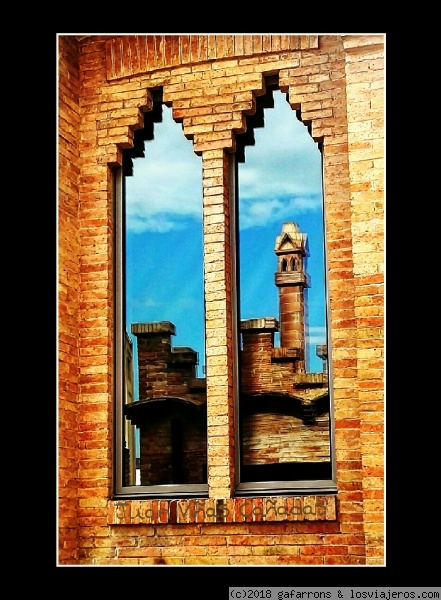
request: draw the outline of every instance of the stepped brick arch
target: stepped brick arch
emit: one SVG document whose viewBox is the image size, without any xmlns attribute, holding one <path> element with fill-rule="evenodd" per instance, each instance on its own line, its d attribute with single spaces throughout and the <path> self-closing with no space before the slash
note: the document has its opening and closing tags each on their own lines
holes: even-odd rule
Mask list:
<svg viewBox="0 0 441 600">
<path fill-rule="evenodd" d="M 199 156 L 204 150 L 223 149 L 235 151 L 234 133 L 242 133 L 246 130 L 245 117 L 255 112 L 255 97 L 265 93 L 263 77 L 279 72 L 279 89 L 289 95 L 289 103 L 309 129 L 314 141 L 319 142 L 328 136 L 341 135 L 344 104 L 341 100 L 344 90 L 344 78 L 338 76 L 344 65 L 336 67 L 336 76 L 331 80 L 328 74 L 323 74 L 317 65 L 311 66 L 320 36 L 272 35 L 229 35 L 195 36 L 138 35 L 134 36 L 113 36 L 105 41 L 106 82 L 102 91 L 115 107 L 110 114 L 106 109 L 97 121 L 99 146 L 101 151 L 97 162 L 116 166 L 121 164 L 121 149 L 132 146 L 134 130 L 143 126 L 143 112 L 151 110 L 152 102 L 148 82 L 144 89 L 138 84 L 131 86 L 130 82 L 137 75 L 150 74 L 146 78 L 164 88 L 164 103 L 173 108 L 173 119 L 183 124 L 184 136 L 194 141 L 194 150 Z M 291 51 L 299 51 L 290 69 L 283 69 L 277 62 L 265 71 L 265 63 L 260 74 L 251 68 L 249 73 L 226 76 L 223 69 L 208 69 L 220 59 L 237 58 L 275 51 Z M 191 84 L 182 85 L 181 78 L 173 70 L 194 62 L 208 68 L 193 71 Z M 213 91 L 198 102 L 201 95 L 200 89 L 208 87 Z M 130 89 L 130 100 L 121 92 Z M 121 81 L 128 82 L 120 90 L 118 86 Z M 128 129 L 123 133 L 121 125 L 125 122 Z M 110 140 L 117 144 L 115 149 L 109 145 Z M 164 68 L 170 69 L 164 76 L 162 72 Z"/>
<path fill-rule="evenodd" d="M 204 150 L 223 149 L 235 152 L 235 135 L 246 132 L 246 117 L 256 112 L 256 97 L 266 93 L 264 78 L 279 74 L 279 89 L 288 95 L 290 105 L 302 122 L 307 125 L 314 142 L 322 142 L 324 138 L 335 134 L 335 127 L 340 116 L 335 109 L 335 96 L 340 95 L 339 89 L 343 90 L 343 84 L 337 79 L 325 88 L 320 83 L 304 85 L 306 71 L 310 78 L 311 67 L 302 66 L 302 59 L 299 55 L 299 67 L 295 69 L 273 69 L 256 73 L 231 75 L 225 84 L 225 74 L 207 70 L 196 71 L 192 78 L 192 85 L 184 88 L 173 82 L 172 74 L 162 82 L 163 102 L 172 109 L 173 119 L 182 124 L 184 135 L 193 142 L 196 154 L 201 155 Z M 112 86 L 112 82 L 136 75 L 151 67 L 150 60 L 159 69 L 192 62 L 197 57 L 198 62 L 208 61 L 221 58 L 267 52 L 273 49 L 286 50 L 318 49 L 318 36 L 128 36 L 110 39 L 106 43 L 107 82 Z M 128 107 L 126 98 L 121 99 L 120 107 L 114 111 L 115 129 L 121 130 L 121 116 L 126 115 L 127 135 L 120 133 L 114 140 L 119 147 L 99 161 L 114 166 L 121 164 L 121 149 L 132 146 L 134 131 L 143 126 L 143 113 L 151 110 L 153 101 L 150 89 L 141 90 L 133 89 L 131 101 L 132 108 Z M 210 99 L 204 98 L 199 101 L 200 89 L 210 87 Z M 112 137 L 112 122 L 108 120 L 109 116 L 106 112 L 103 116 Z M 238 38 L 246 38 L 244 45 Z M 249 38 L 254 38 L 251 46 Z M 203 37 L 210 38 L 204 42 Z"/>
<path fill-rule="evenodd" d="M 144 127 L 144 113 L 153 109 L 153 97 L 150 90 L 146 89 L 135 95 L 133 106 L 126 107 L 127 102 L 122 98 L 118 101 L 114 102 L 114 108 L 110 115 L 104 110 L 97 121 L 98 132 L 104 131 L 102 136 L 98 133 L 99 137 L 98 143 L 103 155 L 98 158 L 99 164 L 106 164 L 110 167 L 117 167 L 122 165 L 122 153 L 124 149 L 133 147 L 135 131 Z"/>
</svg>

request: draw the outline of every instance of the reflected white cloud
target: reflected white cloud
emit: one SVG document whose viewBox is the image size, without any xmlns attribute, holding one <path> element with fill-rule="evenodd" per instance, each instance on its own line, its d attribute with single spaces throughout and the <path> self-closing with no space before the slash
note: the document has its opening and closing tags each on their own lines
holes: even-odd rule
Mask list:
<svg viewBox="0 0 441 600">
<path fill-rule="evenodd" d="M 142 214 L 142 211 L 138 211 L 127 214 L 127 228 L 132 233 L 142 233 L 146 232 L 157 233 L 167 233 L 174 230 L 185 229 L 185 224 L 181 221 L 177 221 L 176 216 L 171 219 L 169 214 Z"/>
<path fill-rule="evenodd" d="M 130 284 L 127 291 L 127 322 L 169 320 L 178 327 L 174 345 L 189 345 L 204 356 L 203 254 L 202 235 L 202 160 L 193 152 L 193 143 L 184 137 L 181 126 L 173 121 L 170 108 L 163 106 L 163 121 L 154 125 L 154 140 L 145 142 L 145 157 L 133 160 L 133 176 L 126 178 L 127 280 Z M 320 262 L 314 271 L 314 258 L 320 257 L 322 200 L 321 177 L 321 158 L 304 125 L 298 121 L 281 92 L 274 92 L 275 107 L 284 111 L 265 109 L 265 126 L 254 130 L 256 144 L 245 148 L 245 163 L 239 165 L 239 189 L 241 241 L 241 314 L 243 318 L 257 318 L 263 315 L 278 317 L 278 295 L 274 284 L 275 258 L 273 250 L 275 237 L 284 221 L 298 221 L 307 236 L 313 253 L 307 267 L 313 283 L 309 293 L 309 323 L 318 325 L 325 322 L 322 293 L 315 294 L 316 281 L 320 281 L 322 266 Z M 315 356 L 315 345 L 326 343 L 326 327 L 310 327 L 307 343 L 311 345 L 311 365 L 316 372 L 322 370 L 321 360 Z"/>
<path fill-rule="evenodd" d="M 306 340 L 307 344 L 313 345 L 317 345 L 326 344 L 326 327 L 309 327 L 309 331 Z"/>
<path fill-rule="evenodd" d="M 274 93 L 275 106 L 279 110 L 265 109 L 265 127 L 254 129 L 255 145 L 246 147 L 245 162 L 239 166 L 239 176 L 241 211 L 240 227 L 246 228 L 289 219 L 300 212 L 321 210 L 321 180 L 316 175 L 320 172 L 321 152 L 311 152 L 311 138 L 305 126 L 298 120 L 286 101 L 284 93 Z M 154 141 L 145 141 L 145 159 L 134 159 L 134 174 L 126 180 L 128 200 L 126 210 L 128 230 L 138 234 L 145 231 L 166 233 L 183 227 L 183 219 L 202 221 L 202 169 L 201 158 L 194 153 L 192 142 L 184 137 L 181 126 L 173 121 L 170 108 L 163 106 L 163 122 L 155 124 Z M 273 195 L 277 188 L 277 198 Z"/>
<path fill-rule="evenodd" d="M 283 197 L 268 199 L 263 198 L 258 200 L 251 198 L 240 199 L 240 225 L 241 229 L 247 229 L 253 227 L 267 226 L 268 224 L 282 222 L 288 220 L 292 220 L 293 215 L 298 215 L 307 211 L 321 211 L 321 196 L 315 196 L 303 197 L 305 196 L 288 198 Z"/>
</svg>

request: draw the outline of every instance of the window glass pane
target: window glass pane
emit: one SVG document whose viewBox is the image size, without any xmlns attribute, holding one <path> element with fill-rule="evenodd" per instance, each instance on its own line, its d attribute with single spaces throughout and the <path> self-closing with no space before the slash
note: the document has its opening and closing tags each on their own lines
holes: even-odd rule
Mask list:
<svg viewBox="0 0 441 600">
<path fill-rule="evenodd" d="M 203 371 L 205 360 L 203 284 L 202 211 L 201 160 L 194 154 L 192 144 L 184 136 L 181 127 L 173 121 L 170 109 L 160 103 L 151 114 L 145 113 L 145 129 L 135 133 L 135 150 L 125 151 L 124 255 L 125 381 L 123 485 L 158 486 L 172 484 L 183 485 L 207 482 L 206 466 L 207 458 L 205 381 Z"/>
<path fill-rule="evenodd" d="M 269 97 L 263 100 L 264 124 L 255 117 L 254 140 L 249 129 L 244 161 L 238 164 L 238 189 L 240 320 L 241 339 L 240 384 L 241 482 L 319 480 L 331 478 L 331 462 L 327 360 L 326 291 L 324 253 L 322 162 L 320 149 L 279 90 L 273 90 L 274 107 Z"/>
</svg>

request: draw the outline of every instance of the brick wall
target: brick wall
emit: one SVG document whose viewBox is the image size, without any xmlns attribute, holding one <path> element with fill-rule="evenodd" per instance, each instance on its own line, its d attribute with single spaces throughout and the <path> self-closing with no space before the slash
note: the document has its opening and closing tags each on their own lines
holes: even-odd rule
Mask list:
<svg viewBox="0 0 441 600">
<path fill-rule="evenodd" d="M 80 394 L 79 369 L 80 294 L 79 233 L 79 205 L 78 198 L 79 176 L 79 140 L 77 134 L 80 122 L 78 49 L 75 38 L 60 38 L 58 131 L 59 135 L 58 147 L 59 180 L 58 203 L 59 242 L 58 249 L 58 307 L 59 311 L 58 326 L 59 380 L 58 384 L 59 446 L 58 464 L 59 468 L 59 524 L 60 537 L 59 562 L 76 560 L 78 531 L 77 508 L 79 456 L 80 443 L 78 422 Z"/>
<path fill-rule="evenodd" d="M 60 564 L 153 564 L 374 564 L 383 562 L 382 454 L 383 396 L 382 264 L 383 138 L 383 36 L 332 36 L 213 35 L 209 36 L 102 36 L 60 37 L 60 167 L 59 274 L 60 296 L 59 360 Z M 229 196 L 229 152 L 235 149 L 235 133 L 244 132 L 246 114 L 253 112 L 256 96 L 264 92 L 264 75 L 279 74 L 280 89 L 288 93 L 291 106 L 310 124 L 313 138 L 323 140 L 332 352 L 338 495 L 322 501 L 320 497 L 234 499 L 233 347 Z M 113 368 L 113 203 L 112 166 L 121 165 L 121 151 L 132 146 L 134 131 L 143 124 L 142 111 L 152 109 L 151 88 L 163 87 L 163 97 L 203 161 L 204 267 L 205 272 L 209 499 L 204 501 L 204 511 L 188 510 L 184 501 L 125 501 L 124 505 L 112 500 Z M 229 508 L 222 519 L 214 509 L 216 505 Z"/>
<path fill-rule="evenodd" d="M 357 367 L 360 411 L 360 429 L 362 456 L 363 492 L 363 514 L 368 564 L 382 564 L 384 547 L 384 527 L 383 523 L 384 503 L 384 370 L 384 349 L 382 341 L 384 334 L 384 183 L 383 179 L 384 159 L 384 61 L 381 39 L 360 38 L 357 42 L 349 36 L 345 36 L 348 108 L 348 145 L 350 160 L 351 217 L 353 266 L 354 281 L 356 288 L 354 306 L 357 341 L 357 361 L 347 361 L 347 368 Z"/>
</svg>

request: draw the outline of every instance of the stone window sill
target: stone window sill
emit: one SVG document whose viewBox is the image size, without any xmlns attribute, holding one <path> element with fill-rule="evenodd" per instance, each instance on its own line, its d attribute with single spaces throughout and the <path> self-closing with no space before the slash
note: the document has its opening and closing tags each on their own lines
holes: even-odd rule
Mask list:
<svg viewBox="0 0 441 600">
<path fill-rule="evenodd" d="M 335 521 L 337 517 L 336 500 L 336 495 L 311 496 L 255 497 L 220 499 L 155 500 L 111 500 L 108 504 L 108 524 L 118 525 L 149 524 L 210 523 L 228 523 L 278 521 Z"/>
</svg>

